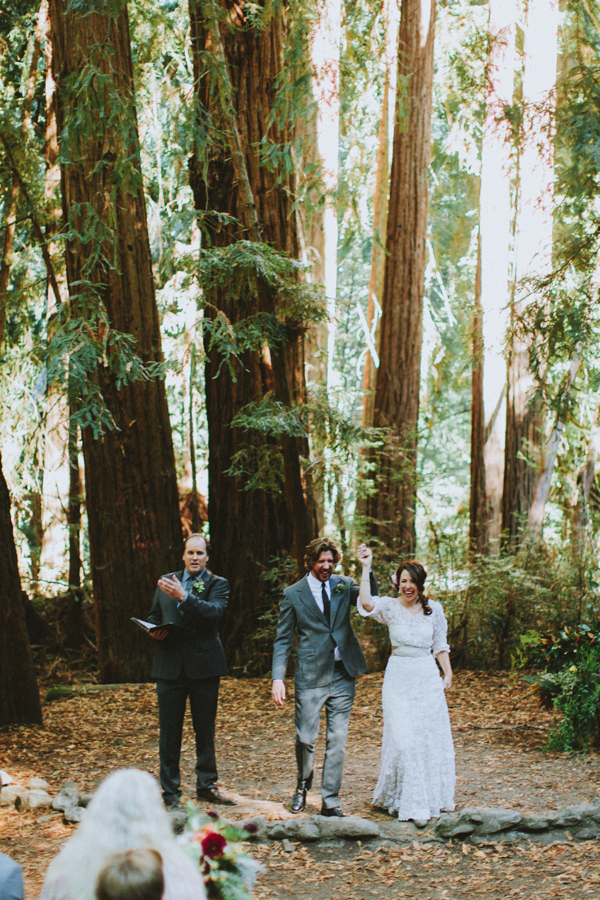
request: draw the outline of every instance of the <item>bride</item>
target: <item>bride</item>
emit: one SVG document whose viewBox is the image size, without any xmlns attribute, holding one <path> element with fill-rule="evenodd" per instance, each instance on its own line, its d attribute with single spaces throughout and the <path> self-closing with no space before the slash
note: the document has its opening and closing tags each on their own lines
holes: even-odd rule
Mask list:
<svg viewBox="0 0 600 900">
<path fill-rule="evenodd" d="M 373 799 L 373 806 L 385 808 L 400 819 L 426 820 L 439 815 L 441 810 L 453 811 L 455 782 L 454 751 L 445 694 L 452 684 L 452 672 L 446 638 L 447 625 L 441 604 L 429 600 L 423 591 L 427 571 L 413 559 L 402 563 L 393 579 L 399 597 L 371 597 L 369 585 L 372 551 L 361 543 L 357 554 L 362 567 L 358 612 L 388 626 L 393 651 L 387 665 L 382 689 L 383 729 L 381 768 Z M 436 661 L 444 674 L 441 678 Z"/>
</svg>

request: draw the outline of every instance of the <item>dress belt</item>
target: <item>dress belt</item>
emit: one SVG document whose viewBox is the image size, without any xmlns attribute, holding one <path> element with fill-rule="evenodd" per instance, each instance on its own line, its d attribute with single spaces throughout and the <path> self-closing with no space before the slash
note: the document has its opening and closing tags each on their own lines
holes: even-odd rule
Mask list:
<svg viewBox="0 0 600 900">
<path fill-rule="evenodd" d="M 401 645 L 393 649 L 392 655 L 400 657 L 413 657 L 411 658 L 430 656 L 431 654 L 431 649 L 408 645 Z"/>
</svg>

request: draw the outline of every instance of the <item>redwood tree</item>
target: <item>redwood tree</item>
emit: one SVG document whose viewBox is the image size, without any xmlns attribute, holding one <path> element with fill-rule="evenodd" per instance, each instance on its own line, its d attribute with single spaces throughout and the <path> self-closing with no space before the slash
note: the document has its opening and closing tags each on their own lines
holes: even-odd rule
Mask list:
<svg viewBox="0 0 600 900">
<path fill-rule="evenodd" d="M 141 176 L 127 5 L 123 2 L 110 4 L 97 0 L 86 3 L 84 13 L 75 0 L 49 0 L 62 174 L 63 213 L 67 238 L 65 247 L 71 311 L 63 320 L 66 328 L 78 327 L 82 341 L 70 360 L 74 368 L 82 345 L 99 360 L 91 369 L 91 386 L 82 384 L 82 406 L 90 396 L 99 400 L 108 424 L 100 435 L 88 426 L 83 431 L 89 537 L 101 678 L 105 681 L 138 681 L 148 677 L 152 643 L 128 621 L 131 615 L 141 616 L 148 610 L 158 576 L 179 566 L 181 541 L 174 459 L 164 382 L 148 376 L 163 362 Z M 126 346 L 129 335 L 137 354 L 124 366 L 117 349 Z"/>
<path fill-rule="evenodd" d="M 427 172 L 430 156 L 435 0 L 402 0 L 398 45 L 398 83 L 406 86 L 406 94 L 399 90 L 397 97 L 386 248 L 388 253 L 384 283 L 380 345 L 380 365 L 377 372 L 374 425 L 391 429 L 378 461 L 375 492 L 369 499 L 367 510 L 373 521 L 375 531 L 393 553 L 412 554 L 415 547 L 416 456 L 419 404 L 420 370 L 428 198 Z"/>
<path fill-rule="evenodd" d="M 229 578 L 232 588 L 224 636 L 231 662 L 245 664 L 249 655 L 248 635 L 265 609 L 265 585 L 260 576 L 278 559 L 290 556 L 300 569 L 305 545 L 315 534 L 314 514 L 304 489 L 300 456 L 308 456 L 305 436 L 282 431 L 271 435 L 258 422 L 243 428 L 237 425 L 236 415 L 269 397 L 284 411 L 305 400 L 303 354 L 304 324 L 299 316 L 282 310 L 278 293 L 262 276 L 250 277 L 239 256 L 230 278 L 204 277 L 206 332 L 206 397 L 209 432 L 209 517 L 214 571 Z M 198 116 L 198 150 L 190 163 L 190 178 L 197 210 L 223 212 L 237 220 L 228 224 L 201 215 L 201 223 L 212 250 L 240 247 L 247 262 L 266 245 L 294 260 L 299 254 L 293 203 L 295 184 L 293 170 L 284 168 L 285 159 L 276 151 L 265 165 L 259 149 L 281 148 L 294 137 L 289 116 L 273 114 L 283 70 L 288 13 L 280 5 L 250 10 L 228 0 L 220 5 L 191 0 L 190 5 Z M 245 344 L 228 366 L 213 338 L 217 324 L 226 322 L 232 333 L 247 335 Z M 214 60 L 222 62 L 216 80 L 210 66 Z M 208 144 L 199 140 L 208 131 Z"/>
<path fill-rule="evenodd" d="M 2 625 L 0 632 L 0 726 L 12 723 L 42 723 L 40 700 L 26 628 L 15 544 L 10 512 L 10 498 L 3 472 L 0 457 L 0 576 L 2 587 L 0 591 L 0 614 Z"/>
</svg>

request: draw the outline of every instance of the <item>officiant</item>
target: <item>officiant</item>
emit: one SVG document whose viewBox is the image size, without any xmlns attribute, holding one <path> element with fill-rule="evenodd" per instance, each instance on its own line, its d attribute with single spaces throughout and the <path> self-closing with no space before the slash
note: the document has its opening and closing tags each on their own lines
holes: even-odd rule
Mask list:
<svg viewBox="0 0 600 900">
<path fill-rule="evenodd" d="M 180 781 L 180 755 L 186 702 L 189 697 L 196 747 L 196 798 L 214 804 L 235 805 L 235 801 L 218 790 L 215 745 L 215 726 L 220 678 L 228 672 L 217 625 L 226 610 L 229 593 L 228 580 L 208 572 L 209 547 L 201 534 L 192 534 L 185 541 L 183 556 L 184 570 L 160 577 L 148 621 L 157 625 L 172 623 L 180 625 L 181 629 L 169 634 L 164 630 L 153 631 L 150 635 L 158 641 L 151 676 L 156 679 L 159 716 L 159 740 L 160 780 L 165 806 L 173 810 L 182 809 Z"/>
</svg>

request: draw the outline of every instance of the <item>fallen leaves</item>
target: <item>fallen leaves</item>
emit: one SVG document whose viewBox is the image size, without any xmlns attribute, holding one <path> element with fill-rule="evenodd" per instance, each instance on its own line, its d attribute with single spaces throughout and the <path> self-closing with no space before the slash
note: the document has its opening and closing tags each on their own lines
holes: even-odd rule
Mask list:
<svg viewBox="0 0 600 900">
<path fill-rule="evenodd" d="M 452 900 L 469 897 L 504 900 L 510 896 L 547 900 L 576 896 L 600 898 L 600 867 L 597 843 L 518 847 L 497 842 L 475 847 L 469 844 L 370 848 L 350 843 L 328 848 L 296 844 L 291 853 L 283 853 L 280 844 L 253 846 L 252 853 L 268 863 L 268 872 L 259 881 L 256 900 L 285 896 L 327 900 L 336 895 L 348 900 L 398 896 Z M 509 807 L 537 811 L 590 801 L 600 793 L 600 758 L 596 752 L 587 756 L 544 753 L 543 746 L 554 714 L 539 707 L 527 684 L 503 674 L 457 672 L 449 700 L 457 757 L 457 806 Z M 89 792 L 114 768 L 133 765 L 158 774 L 158 724 L 154 686 L 147 684 L 74 694 L 44 706 L 44 727 L 13 726 L 0 734 L 0 767 L 24 782 L 34 774 L 46 778 L 55 793 L 66 778 L 74 779 L 81 791 Z M 286 814 L 281 804 L 289 799 L 295 784 L 293 698 L 280 711 L 270 701 L 270 683 L 264 679 L 237 680 L 228 678 L 222 680 L 217 727 L 217 753 L 220 781 L 244 800 L 243 817 L 257 811 L 274 819 Z M 360 678 L 350 727 L 342 795 L 344 811 L 383 820 L 390 818 L 370 805 L 378 770 L 382 723 L 380 698 L 382 674 Z M 46 866 L 72 829 L 61 824 L 60 816 L 0 808 L 1 849 L 25 865 L 27 896 L 37 897 Z M 182 780 L 188 796 L 193 795 L 194 735 L 187 718 L 182 749 Z M 309 813 L 319 812 L 319 770 L 309 797 Z M 323 734 L 317 747 L 318 766 L 322 762 Z"/>
</svg>

